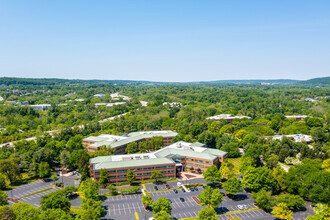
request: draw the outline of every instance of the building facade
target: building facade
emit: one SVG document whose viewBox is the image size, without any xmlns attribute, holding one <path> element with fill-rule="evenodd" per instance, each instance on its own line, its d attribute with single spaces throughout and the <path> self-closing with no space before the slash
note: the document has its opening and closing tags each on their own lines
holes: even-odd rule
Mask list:
<svg viewBox="0 0 330 220">
<path fill-rule="evenodd" d="M 186 171 L 203 173 L 210 165 L 215 165 L 219 168 L 225 157 L 227 157 L 227 152 L 222 151 L 215 149 L 205 148 L 203 144 L 197 142 L 195 143 L 189 143 L 181 141 L 163 148 L 152 153 L 122 155 L 104 156 L 93 158 L 90 161 L 90 174 L 93 179 L 98 180 L 100 176 L 101 169 L 106 169 L 108 172 L 108 182 L 114 184 L 125 182 L 127 182 L 127 173 L 128 169 L 135 171 L 136 177 L 136 181 L 143 181 L 151 179 L 152 170 L 157 170 L 161 172 L 163 176 L 159 179 L 164 179 L 175 178 L 179 172 Z"/>
<path fill-rule="evenodd" d="M 83 139 L 83 145 L 86 150 L 90 152 L 92 152 L 96 151 L 99 147 L 104 146 L 110 147 L 115 149 L 115 153 L 113 153 L 117 155 L 120 154 L 125 154 L 125 151 L 128 144 L 134 142 L 138 143 L 142 141 L 150 140 L 152 137 L 157 136 L 162 136 L 163 138 L 163 142 L 164 146 L 167 146 L 171 144 L 174 137 L 177 136 L 177 133 L 172 131 L 166 130 L 162 131 L 153 131 L 133 132 L 122 136 L 112 135 L 108 135 L 104 134 L 97 136 L 91 136 L 87 138 Z"/>
</svg>

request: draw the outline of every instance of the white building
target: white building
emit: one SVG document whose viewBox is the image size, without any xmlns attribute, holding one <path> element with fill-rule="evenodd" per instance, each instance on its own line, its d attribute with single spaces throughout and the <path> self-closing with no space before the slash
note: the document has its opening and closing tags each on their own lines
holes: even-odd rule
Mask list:
<svg viewBox="0 0 330 220">
<path fill-rule="evenodd" d="M 244 118 L 251 119 L 251 117 L 247 116 L 233 116 L 230 114 L 219 114 L 221 115 L 212 116 L 205 119 L 207 120 L 211 120 L 220 121 L 222 119 L 226 120 L 229 124 L 230 123 L 235 119 L 240 119 L 240 120 Z"/>
<path fill-rule="evenodd" d="M 164 101 L 163 106 L 165 106 L 169 105 L 171 108 L 176 107 L 182 107 L 182 103 L 178 102 L 174 102 L 168 103 L 170 102 L 165 102 Z"/>
<path fill-rule="evenodd" d="M 144 101 L 140 101 L 140 104 L 145 107 L 146 106 L 148 105 L 148 102 Z"/>
<path fill-rule="evenodd" d="M 49 104 L 39 104 L 37 105 L 31 105 L 32 108 L 39 111 L 46 111 L 50 109 L 51 107 L 51 105 Z"/>
<path fill-rule="evenodd" d="M 282 140 L 283 137 L 286 137 L 293 138 L 295 142 L 311 142 L 312 140 L 312 136 L 308 135 L 300 134 L 295 134 L 291 135 L 277 135 L 273 136 L 272 140 Z"/>
<path fill-rule="evenodd" d="M 106 95 L 104 94 L 95 94 L 94 97 L 104 97 Z"/>
<path fill-rule="evenodd" d="M 121 95 L 117 92 L 115 93 L 110 94 L 110 95 L 113 100 L 119 100 L 121 98 L 124 100 L 130 100 L 131 98 L 127 96 Z"/>
</svg>

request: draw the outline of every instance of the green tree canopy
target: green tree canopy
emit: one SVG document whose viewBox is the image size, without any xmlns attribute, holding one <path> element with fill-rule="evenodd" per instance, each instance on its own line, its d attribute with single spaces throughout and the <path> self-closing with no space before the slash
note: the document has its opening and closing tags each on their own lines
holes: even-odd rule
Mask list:
<svg viewBox="0 0 330 220">
<path fill-rule="evenodd" d="M 216 215 L 216 213 L 214 209 L 213 208 L 205 207 L 203 208 L 202 208 L 198 214 L 198 218 L 196 219 L 201 220 L 217 220 Z"/>
<path fill-rule="evenodd" d="M 214 208 L 215 208 L 221 203 L 223 199 L 223 195 L 220 193 L 220 189 L 216 188 L 217 189 L 213 189 L 210 187 L 206 187 L 198 196 L 198 197 L 200 201 L 200 205 L 202 206 L 206 205 L 211 206 Z"/>
<path fill-rule="evenodd" d="M 231 194 L 235 194 L 237 192 L 241 191 L 243 189 L 243 185 L 242 185 L 241 181 L 234 177 L 235 178 L 231 178 L 226 181 L 223 185 L 224 189 Z"/>
<path fill-rule="evenodd" d="M 271 214 L 275 217 L 280 219 L 284 219 L 289 220 L 293 219 L 292 215 L 293 213 L 287 206 L 287 205 L 283 203 L 279 203 L 272 211 Z"/>
<path fill-rule="evenodd" d="M 129 169 L 127 171 L 127 180 L 130 184 L 134 181 L 136 177 L 135 172 Z"/>
<path fill-rule="evenodd" d="M 172 209 L 170 201 L 167 200 L 169 199 L 162 197 L 160 197 L 157 201 L 152 204 L 152 208 L 154 215 L 156 215 L 162 211 L 167 212 L 165 213 L 171 214 Z"/>
<path fill-rule="evenodd" d="M 258 207 L 263 209 L 270 210 L 274 203 L 274 197 L 272 195 L 271 191 L 267 191 L 263 189 L 262 189 L 258 192 L 254 192 L 252 193 L 252 197 L 255 201 Z"/>
<path fill-rule="evenodd" d="M 214 183 L 212 182 L 219 181 L 220 179 L 220 174 L 218 168 L 214 165 L 210 166 L 209 166 L 205 172 L 203 172 L 203 176 L 205 180 L 205 181 Z"/>
</svg>

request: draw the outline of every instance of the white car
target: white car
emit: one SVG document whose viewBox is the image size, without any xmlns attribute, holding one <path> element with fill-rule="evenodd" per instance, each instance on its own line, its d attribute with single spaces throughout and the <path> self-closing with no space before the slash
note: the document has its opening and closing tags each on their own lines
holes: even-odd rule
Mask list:
<svg viewBox="0 0 330 220">
<path fill-rule="evenodd" d="M 246 205 L 237 205 L 237 207 L 241 210 L 243 210 L 248 209 L 248 206 Z"/>
<path fill-rule="evenodd" d="M 178 182 L 177 185 L 178 187 L 182 187 L 182 183 L 180 182 Z"/>
</svg>

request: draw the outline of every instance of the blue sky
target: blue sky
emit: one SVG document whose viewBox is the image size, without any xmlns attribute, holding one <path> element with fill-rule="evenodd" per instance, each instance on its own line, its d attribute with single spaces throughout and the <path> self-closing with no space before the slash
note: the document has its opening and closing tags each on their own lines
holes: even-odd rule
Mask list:
<svg viewBox="0 0 330 220">
<path fill-rule="evenodd" d="M 245 0 L 221 1 L 195 0 L 119 1 L 109 0 L 103 1 L 61 0 L 51 1 L 1 0 L 0 5 L 0 76 L 16 77 L 88 79 L 109 79 L 167 81 L 197 81 L 239 79 L 307 79 L 317 77 L 330 76 L 330 1 L 326 0 L 311 1 L 297 0 L 271 0 L 263 1 Z"/>
</svg>

